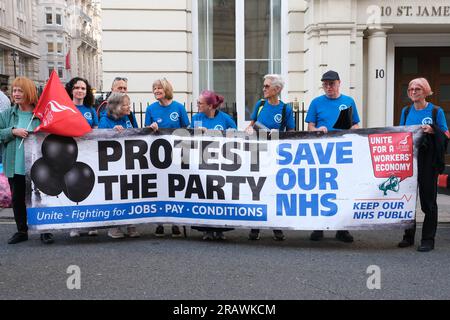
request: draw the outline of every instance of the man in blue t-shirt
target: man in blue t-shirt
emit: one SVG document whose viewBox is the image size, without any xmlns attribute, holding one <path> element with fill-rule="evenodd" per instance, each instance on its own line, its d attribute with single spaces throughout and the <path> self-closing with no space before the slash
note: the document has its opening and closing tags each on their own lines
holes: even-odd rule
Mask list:
<svg viewBox="0 0 450 320">
<path fill-rule="evenodd" d="M 354 99 L 340 93 L 340 78 L 337 72 L 330 70 L 323 74 L 321 81 L 325 94 L 314 99 L 311 103 L 305 120 L 308 124 L 308 131 L 321 131 L 325 133 L 329 131 L 333 131 L 345 129 L 358 129 L 360 120 Z M 353 242 L 353 238 L 347 230 L 340 230 L 336 232 L 336 239 L 345 242 Z M 314 230 L 309 239 L 317 242 L 323 238 L 323 230 Z M 344 123 L 344 128 L 342 127 Z"/>
</svg>

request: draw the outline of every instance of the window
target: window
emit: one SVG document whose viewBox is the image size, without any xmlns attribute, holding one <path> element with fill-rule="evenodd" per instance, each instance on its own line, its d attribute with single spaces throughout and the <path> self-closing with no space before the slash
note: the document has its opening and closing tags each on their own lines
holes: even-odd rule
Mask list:
<svg viewBox="0 0 450 320">
<path fill-rule="evenodd" d="M 263 77 L 267 74 L 281 74 L 281 0 L 264 1 L 256 0 L 245 0 L 245 90 L 246 120 L 249 121 L 254 106 L 258 100 L 262 98 Z"/>
<path fill-rule="evenodd" d="M 226 106 L 229 107 L 236 101 L 236 88 L 235 84 L 236 74 L 236 37 L 235 26 L 236 22 L 235 11 L 236 13 L 235 1 L 200 0 L 198 5 L 199 19 L 199 89 L 211 89 L 216 91 L 225 97 Z M 236 111 L 234 105 L 231 110 L 227 107 L 229 113 Z"/>
<path fill-rule="evenodd" d="M 198 45 L 197 49 L 198 65 L 195 69 L 198 73 L 198 90 L 209 89 L 214 90 L 224 96 L 227 103 L 227 112 L 231 115 L 236 112 L 238 116 L 238 122 L 242 125 L 244 121 L 249 121 L 254 105 L 262 96 L 263 75 L 270 73 L 282 74 L 282 61 L 281 57 L 282 47 L 282 0 L 248 0 L 244 1 L 228 0 L 196 0 L 197 10 Z"/>
<path fill-rule="evenodd" d="M 57 52 L 58 54 L 62 54 L 63 46 L 62 42 L 58 42 L 57 45 Z"/>
<path fill-rule="evenodd" d="M 57 73 L 58 71 L 58 76 L 61 80 L 63 77 L 63 64 L 59 62 L 58 61 L 58 66 Z"/>
<path fill-rule="evenodd" d="M 53 17 L 52 13 L 46 13 L 46 24 L 53 24 Z"/>
<path fill-rule="evenodd" d="M 49 78 L 54 69 L 54 63 L 48 63 L 48 74 Z"/>
<path fill-rule="evenodd" d="M 60 13 L 58 13 L 57 12 L 56 17 L 55 21 L 56 19 L 56 24 L 58 25 L 62 25 L 62 17 Z"/>
<path fill-rule="evenodd" d="M 48 53 L 53 53 L 54 51 L 54 43 L 52 42 L 47 42 L 48 49 Z"/>
</svg>

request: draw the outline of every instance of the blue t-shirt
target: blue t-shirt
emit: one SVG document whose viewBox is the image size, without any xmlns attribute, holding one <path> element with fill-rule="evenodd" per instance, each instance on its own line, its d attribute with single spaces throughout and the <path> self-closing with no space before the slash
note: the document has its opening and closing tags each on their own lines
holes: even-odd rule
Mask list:
<svg viewBox="0 0 450 320">
<path fill-rule="evenodd" d="M 95 108 L 84 106 L 86 105 L 78 105 L 76 106 L 81 113 L 84 117 L 92 129 L 94 126 L 98 126 L 99 122 L 98 119 L 97 114 L 94 109 Z"/>
<path fill-rule="evenodd" d="M 228 114 L 221 111 L 218 111 L 214 118 L 210 118 L 205 115 L 207 114 L 201 113 L 195 114 L 192 119 L 193 128 L 203 127 L 208 129 L 219 130 L 235 129 L 237 128 L 236 124 L 232 118 Z"/>
<path fill-rule="evenodd" d="M 320 96 L 314 99 L 311 103 L 308 110 L 305 122 L 310 123 L 314 123 L 316 128 L 324 126 L 330 131 L 338 131 L 338 129 L 332 128 L 335 124 L 339 117 L 340 111 L 353 107 L 353 112 L 352 125 L 358 124 L 360 120 L 356 106 L 355 101 L 351 97 L 341 94 L 339 98 L 333 99 L 329 98 L 325 95 Z"/>
<path fill-rule="evenodd" d="M 259 100 L 255 105 L 251 118 L 251 120 L 257 121 L 261 123 L 269 129 L 276 129 L 280 130 L 282 119 L 282 112 L 284 104 L 281 100 L 278 105 L 272 105 L 267 101 L 265 101 L 264 105 L 259 113 L 260 106 L 259 108 L 260 102 Z M 285 130 L 295 129 L 295 125 L 294 120 L 292 107 L 286 104 L 286 118 L 285 122 L 286 126 Z"/>
<path fill-rule="evenodd" d="M 155 122 L 157 123 L 159 128 L 185 128 L 189 126 L 190 122 L 186 111 L 184 106 L 178 102 L 174 101 L 167 106 L 163 106 L 157 101 L 152 104 L 148 106 L 146 110 L 145 121 L 145 126 L 148 126 Z"/>
<path fill-rule="evenodd" d="M 424 109 L 420 110 L 416 110 L 414 106 L 410 107 L 403 108 L 400 121 L 400 125 L 429 125 L 433 124 L 433 119 L 432 114 L 434 106 L 432 103 L 428 103 L 428 105 Z M 436 116 L 437 126 L 444 132 L 448 131 L 448 127 L 447 125 L 445 116 L 442 108 L 438 108 Z M 406 121 L 405 120 L 404 115 L 406 108 L 410 108 Z"/>
<path fill-rule="evenodd" d="M 114 128 L 114 127 L 119 125 L 126 129 L 129 128 L 137 127 L 136 121 L 133 114 L 133 119 L 134 125 L 129 119 L 128 115 L 126 115 L 118 119 L 115 119 L 106 115 L 106 116 L 101 117 L 98 128 L 103 129 L 109 129 Z"/>
</svg>

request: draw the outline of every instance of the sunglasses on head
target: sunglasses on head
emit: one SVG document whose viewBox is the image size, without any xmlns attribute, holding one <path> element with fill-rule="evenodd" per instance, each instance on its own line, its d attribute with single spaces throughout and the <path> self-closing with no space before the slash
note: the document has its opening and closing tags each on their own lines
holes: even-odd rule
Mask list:
<svg viewBox="0 0 450 320">
<path fill-rule="evenodd" d="M 129 80 L 127 78 L 123 77 L 116 77 L 115 76 L 114 81 L 123 81 L 127 82 Z"/>
</svg>

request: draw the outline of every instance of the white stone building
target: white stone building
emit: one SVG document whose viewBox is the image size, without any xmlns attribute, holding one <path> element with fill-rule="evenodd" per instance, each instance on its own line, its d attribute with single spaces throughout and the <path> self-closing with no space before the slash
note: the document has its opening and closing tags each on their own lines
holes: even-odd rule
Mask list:
<svg viewBox="0 0 450 320">
<path fill-rule="evenodd" d="M 39 49 L 41 54 L 39 79 L 44 83 L 54 69 L 58 74 L 63 83 L 69 81 L 72 77 L 79 76 L 87 79 L 93 88 L 101 88 L 100 56 L 99 52 L 100 48 L 100 24 L 99 26 L 100 15 L 99 5 L 94 1 L 90 0 L 38 0 L 37 11 L 37 26 L 39 38 Z"/>
<path fill-rule="evenodd" d="M 36 1 L 34 0 L 30 1 L 26 0 L 0 0 L 0 86 L 6 85 L 10 89 L 10 85 L 16 76 L 25 76 L 36 81 L 38 80 L 38 65 L 39 53 L 35 27 L 36 15 L 35 17 Z"/>
<path fill-rule="evenodd" d="M 184 0 L 161 1 L 157 0 L 102 0 L 103 42 L 103 64 L 104 90 L 109 90 L 112 79 L 116 76 L 129 77 L 129 89 L 135 102 L 152 102 L 151 85 L 156 78 L 166 77 L 174 84 L 176 100 L 189 103 L 195 100 L 202 89 L 209 88 L 225 95 L 226 101 L 233 105 L 237 114 L 239 127 L 243 128 L 256 101 L 262 94 L 262 76 L 267 73 L 280 73 L 287 79 L 282 98 L 288 102 L 297 101 L 307 106 L 315 96 L 322 94 L 320 78 L 323 72 L 332 69 L 340 73 L 342 93 L 354 96 L 364 126 L 371 127 L 398 124 L 402 106 L 407 103 L 406 86 L 410 79 L 420 76 L 428 77 L 435 93 L 431 100 L 450 113 L 450 4 L 448 0 L 421 1 L 417 0 Z"/>
</svg>

